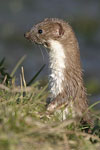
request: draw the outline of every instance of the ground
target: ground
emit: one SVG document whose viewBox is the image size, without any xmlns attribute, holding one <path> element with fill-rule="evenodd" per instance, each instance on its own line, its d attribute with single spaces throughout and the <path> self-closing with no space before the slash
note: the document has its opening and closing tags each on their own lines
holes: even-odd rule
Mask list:
<svg viewBox="0 0 100 150">
<path fill-rule="evenodd" d="M 99 111 L 94 111 L 92 110 L 92 106 L 90 106 L 91 112 L 96 120 L 94 128 L 91 131 L 91 133 L 87 133 L 86 130 L 87 126 L 83 127 L 84 126 L 80 125 L 78 121 L 71 118 L 68 119 L 64 121 L 60 120 L 58 115 L 52 114 L 51 115 L 47 113 L 46 108 L 46 100 L 48 93 L 47 89 L 48 85 L 42 81 L 43 82 L 38 81 L 34 81 L 30 86 L 27 86 L 24 76 L 24 71 L 22 67 L 22 73 L 20 77 L 20 86 L 16 86 L 15 83 L 16 77 L 15 79 L 14 72 L 11 74 L 12 78 L 10 79 L 11 78 L 6 79 L 4 78 L 0 85 L 0 150 L 99 150 L 100 148 L 100 118 Z M 3 69 L 3 73 L 5 73 L 4 71 Z M 5 81 L 8 80 L 8 82 Z"/>
</svg>

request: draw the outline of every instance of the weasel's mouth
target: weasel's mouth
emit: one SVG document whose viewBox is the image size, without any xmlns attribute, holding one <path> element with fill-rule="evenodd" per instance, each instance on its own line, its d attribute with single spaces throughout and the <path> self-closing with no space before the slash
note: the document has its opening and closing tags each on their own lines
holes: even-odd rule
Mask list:
<svg viewBox="0 0 100 150">
<path fill-rule="evenodd" d="M 47 48 L 49 47 L 49 44 L 46 42 L 45 41 L 43 45 Z"/>
<path fill-rule="evenodd" d="M 31 32 L 28 32 L 24 34 L 24 36 L 25 38 L 33 43 L 41 45 L 43 45 L 47 48 L 49 48 L 49 43 L 44 40 L 45 39 L 40 40 L 38 36 L 34 36 L 34 37 L 29 33 Z"/>
<path fill-rule="evenodd" d="M 38 39 L 37 37 L 32 37 L 30 33 L 31 32 L 28 32 L 24 34 L 24 36 L 25 38 L 33 43 L 38 44 L 42 44 Z"/>
</svg>

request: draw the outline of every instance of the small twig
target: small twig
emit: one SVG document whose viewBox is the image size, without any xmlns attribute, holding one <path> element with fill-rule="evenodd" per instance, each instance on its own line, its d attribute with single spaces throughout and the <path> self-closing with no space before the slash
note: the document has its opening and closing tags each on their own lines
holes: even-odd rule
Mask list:
<svg viewBox="0 0 100 150">
<path fill-rule="evenodd" d="M 22 65 L 21 70 L 21 74 L 24 87 L 26 88 L 26 83 L 24 73 L 24 69 Z"/>
<path fill-rule="evenodd" d="M 7 76 L 6 74 L 2 83 L 2 84 L 6 84 L 5 83 L 7 79 Z"/>
</svg>

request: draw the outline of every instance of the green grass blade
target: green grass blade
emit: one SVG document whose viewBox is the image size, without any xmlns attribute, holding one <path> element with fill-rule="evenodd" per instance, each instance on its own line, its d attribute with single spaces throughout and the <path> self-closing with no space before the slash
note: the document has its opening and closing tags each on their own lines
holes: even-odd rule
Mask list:
<svg viewBox="0 0 100 150">
<path fill-rule="evenodd" d="M 10 75 L 12 77 L 13 77 L 15 73 L 24 60 L 25 60 L 26 56 L 25 54 L 22 58 L 21 56 L 21 58 L 16 65 L 12 71 Z"/>
<path fill-rule="evenodd" d="M 92 109 L 93 107 L 100 103 L 100 101 L 98 101 L 89 106 L 88 110 Z"/>
<path fill-rule="evenodd" d="M 39 98 L 46 89 L 47 89 L 48 85 L 49 84 L 45 85 L 44 87 L 37 95 L 34 99 L 37 100 L 35 99 L 39 99 Z"/>
<path fill-rule="evenodd" d="M 32 83 L 37 77 L 44 68 L 45 67 L 45 63 L 34 76 L 27 84 L 27 86 L 30 86 Z"/>
<path fill-rule="evenodd" d="M 98 101 L 89 106 L 87 110 L 84 112 L 83 116 L 86 115 L 87 112 L 91 109 L 98 104 L 100 104 L 100 101 Z"/>
<path fill-rule="evenodd" d="M 0 62 L 0 66 L 2 66 L 4 64 L 5 58 L 3 58 Z"/>
</svg>

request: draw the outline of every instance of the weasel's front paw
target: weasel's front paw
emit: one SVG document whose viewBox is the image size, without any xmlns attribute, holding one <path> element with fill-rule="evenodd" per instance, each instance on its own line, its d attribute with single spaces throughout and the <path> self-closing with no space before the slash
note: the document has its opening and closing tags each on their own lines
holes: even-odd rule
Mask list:
<svg viewBox="0 0 100 150">
<path fill-rule="evenodd" d="M 56 101 L 52 101 L 47 107 L 47 111 L 52 112 L 56 109 L 57 105 L 55 102 Z"/>
</svg>

